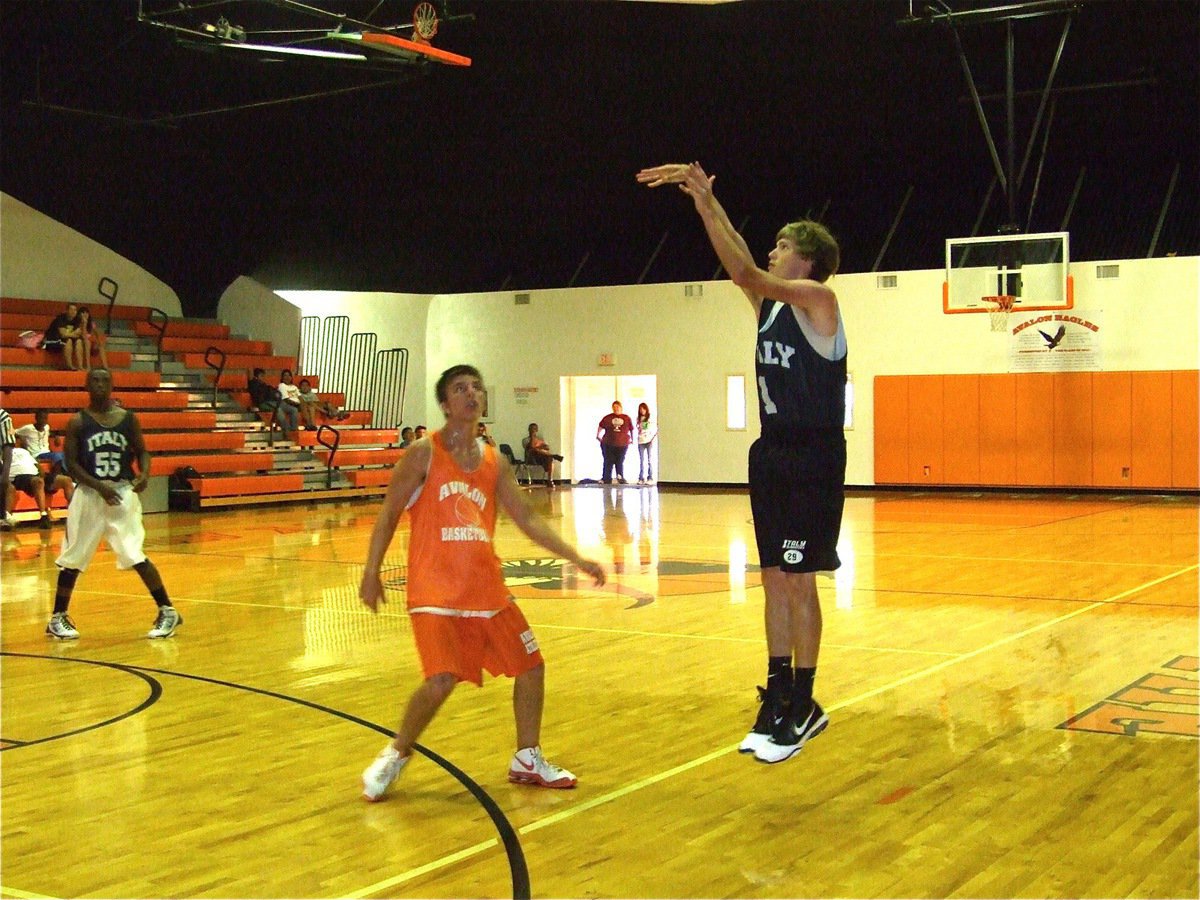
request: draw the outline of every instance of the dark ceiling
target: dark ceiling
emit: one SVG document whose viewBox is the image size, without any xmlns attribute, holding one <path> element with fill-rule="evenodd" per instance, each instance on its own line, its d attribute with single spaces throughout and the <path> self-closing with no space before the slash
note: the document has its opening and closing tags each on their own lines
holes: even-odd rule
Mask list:
<svg viewBox="0 0 1200 900">
<path fill-rule="evenodd" d="M 697 158 L 716 176 L 719 195 L 755 250 L 767 250 L 780 223 L 806 215 L 824 219 L 843 242 L 843 271 L 938 267 L 945 237 L 994 232 L 1010 219 L 999 190 L 979 219 L 995 172 L 950 29 L 940 25 L 905 25 L 909 0 L 753 0 L 717 5 L 547 0 L 452 2 L 435 44 L 474 58 L 470 69 L 436 65 L 365 73 L 309 60 L 266 63 L 182 47 L 168 31 L 137 22 L 135 0 L 8 0 L 0 5 L 3 114 L 0 138 L 0 189 L 118 251 L 174 287 L 191 315 L 211 314 L 222 289 L 239 274 L 252 274 L 272 287 L 447 292 L 709 279 L 717 267 L 686 197 L 639 187 L 632 176 L 643 165 Z M 1200 253 L 1199 2 L 1081 0 L 1076 11 L 1014 21 L 1016 164 L 1020 165 L 1065 22 L 1071 22 L 1054 87 L 1015 206 L 1022 230 L 1057 230 L 1067 221 L 1075 259 Z M 958 31 L 1002 160 L 1005 156 L 1005 22 L 960 25 Z M 295 13 L 263 0 L 242 0 L 212 12 L 247 28 L 289 26 Z M 314 6 L 386 23 L 411 17 L 412 3 L 308 0 Z M 955 12 L 990 5 L 950 0 Z"/>
</svg>

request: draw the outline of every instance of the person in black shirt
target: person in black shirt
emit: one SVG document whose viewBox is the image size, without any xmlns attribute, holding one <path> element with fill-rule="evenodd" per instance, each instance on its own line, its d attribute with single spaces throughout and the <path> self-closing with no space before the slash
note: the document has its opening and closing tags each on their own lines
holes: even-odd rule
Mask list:
<svg viewBox="0 0 1200 900">
<path fill-rule="evenodd" d="M 262 378 L 266 371 L 261 368 L 254 368 L 252 377 L 247 384 L 250 400 L 251 411 L 272 411 L 279 401 L 279 394 L 277 390 Z"/>
<path fill-rule="evenodd" d="M 75 582 L 90 563 L 103 538 L 117 557 L 118 569 L 135 569 L 158 606 L 157 618 L 147 637 L 164 638 L 171 636 L 183 619 L 171 604 L 157 568 L 143 553 L 144 532 L 140 496 L 149 483 L 150 459 L 136 415 L 112 402 L 112 374 L 105 368 L 93 368 L 86 377 L 90 404 L 69 420 L 65 442 L 66 468 L 77 484 L 68 509 L 66 537 L 56 564 L 59 570 L 52 617 L 46 628 L 46 635 L 62 640 L 76 640 L 80 634 L 67 614 Z"/>
<path fill-rule="evenodd" d="M 78 326 L 78 306 L 74 303 L 68 303 L 65 311 L 54 318 L 44 333 L 42 344 L 43 349 L 62 352 L 67 368 L 71 370 L 77 370 L 85 367 L 86 359 L 77 359 L 76 347 L 80 333 Z"/>
<path fill-rule="evenodd" d="M 730 278 L 746 294 L 757 317 L 756 366 L 762 434 L 750 449 L 748 480 L 766 604 L 765 623 L 768 652 L 768 675 L 758 719 L 738 749 L 768 764 L 787 760 L 828 726 L 828 717 L 812 695 L 822 630 L 822 618 L 815 575 L 841 566 L 836 549 L 843 509 L 846 453 L 843 431 L 847 354 L 845 333 L 835 293 L 825 282 L 837 271 L 841 252 L 826 227 L 808 220 L 790 223 L 779 230 L 765 270 L 756 265 L 749 248 L 712 192 L 713 180 L 698 163 L 666 165 L 642 170 L 635 177 L 650 188 L 675 183 L 692 199 L 713 248 Z"/>
</svg>

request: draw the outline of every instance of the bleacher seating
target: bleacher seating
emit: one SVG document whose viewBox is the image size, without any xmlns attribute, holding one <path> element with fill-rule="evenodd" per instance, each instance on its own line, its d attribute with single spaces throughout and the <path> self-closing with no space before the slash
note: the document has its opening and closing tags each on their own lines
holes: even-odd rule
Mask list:
<svg viewBox="0 0 1200 900">
<path fill-rule="evenodd" d="M 186 467 L 192 487 L 189 508 L 300 500 L 380 495 L 400 454 L 396 430 L 373 428 L 370 410 L 349 410 L 346 419 L 328 423 L 340 432 L 332 477 L 328 471 L 329 453 L 311 429 L 268 441 L 269 413 L 248 413 L 247 381 L 253 368 L 264 368 L 268 380 L 277 381 L 282 369 L 296 370 L 296 357 L 274 353 L 268 342 L 234 337 L 226 325 L 208 321 L 169 320 L 162 343 L 162 372 L 153 371 L 159 330 L 149 322 L 149 308 L 124 305 L 115 307 L 107 354 L 117 400 L 138 415 L 155 475 L 169 475 Z M 64 370 L 59 353 L 28 349 L 17 344 L 22 331 L 44 329 L 67 302 L 0 297 L 0 404 L 12 414 L 15 427 L 32 422 L 34 410 L 48 410 L 51 430 L 60 437 L 73 413 L 87 404 L 84 372 Z M 212 402 L 214 373 L 204 357 L 211 346 L 225 352 L 225 367 L 217 387 L 217 403 Z M 108 315 L 107 302 L 87 303 L 98 326 L 103 327 Z M 318 391 L 318 398 L 340 407 L 346 402 L 343 393 Z M 32 499 L 18 492 L 17 511 L 37 509 Z M 295 381 L 307 378 L 316 390 L 320 383 L 318 374 L 296 374 Z M 52 497 L 52 509 L 64 506 L 61 492 Z"/>
</svg>

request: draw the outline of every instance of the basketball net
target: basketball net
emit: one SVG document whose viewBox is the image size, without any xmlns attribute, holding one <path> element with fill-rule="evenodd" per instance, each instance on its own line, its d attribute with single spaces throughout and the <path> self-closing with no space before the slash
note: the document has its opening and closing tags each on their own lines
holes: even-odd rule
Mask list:
<svg viewBox="0 0 1200 900">
<path fill-rule="evenodd" d="M 413 21 L 413 32 L 412 41 L 429 46 L 433 37 L 437 34 L 439 22 L 435 8 L 432 3 L 424 0 L 414 8 Z"/>
<path fill-rule="evenodd" d="M 1009 295 L 1002 295 L 982 297 L 982 301 L 993 306 L 989 311 L 992 332 L 1008 332 L 1010 315 L 1014 310 L 1016 297 Z"/>
</svg>

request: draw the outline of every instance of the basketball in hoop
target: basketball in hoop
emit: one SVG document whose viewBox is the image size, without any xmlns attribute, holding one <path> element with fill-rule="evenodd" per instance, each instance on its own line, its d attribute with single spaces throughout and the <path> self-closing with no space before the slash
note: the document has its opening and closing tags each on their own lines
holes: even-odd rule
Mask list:
<svg viewBox="0 0 1200 900">
<path fill-rule="evenodd" d="M 989 311 L 991 323 L 991 331 L 996 332 L 1007 332 L 1010 317 L 1015 308 L 1016 297 L 1011 295 L 997 295 L 995 296 L 985 296 L 980 299 L 991 307 Z"/>
</svg>

